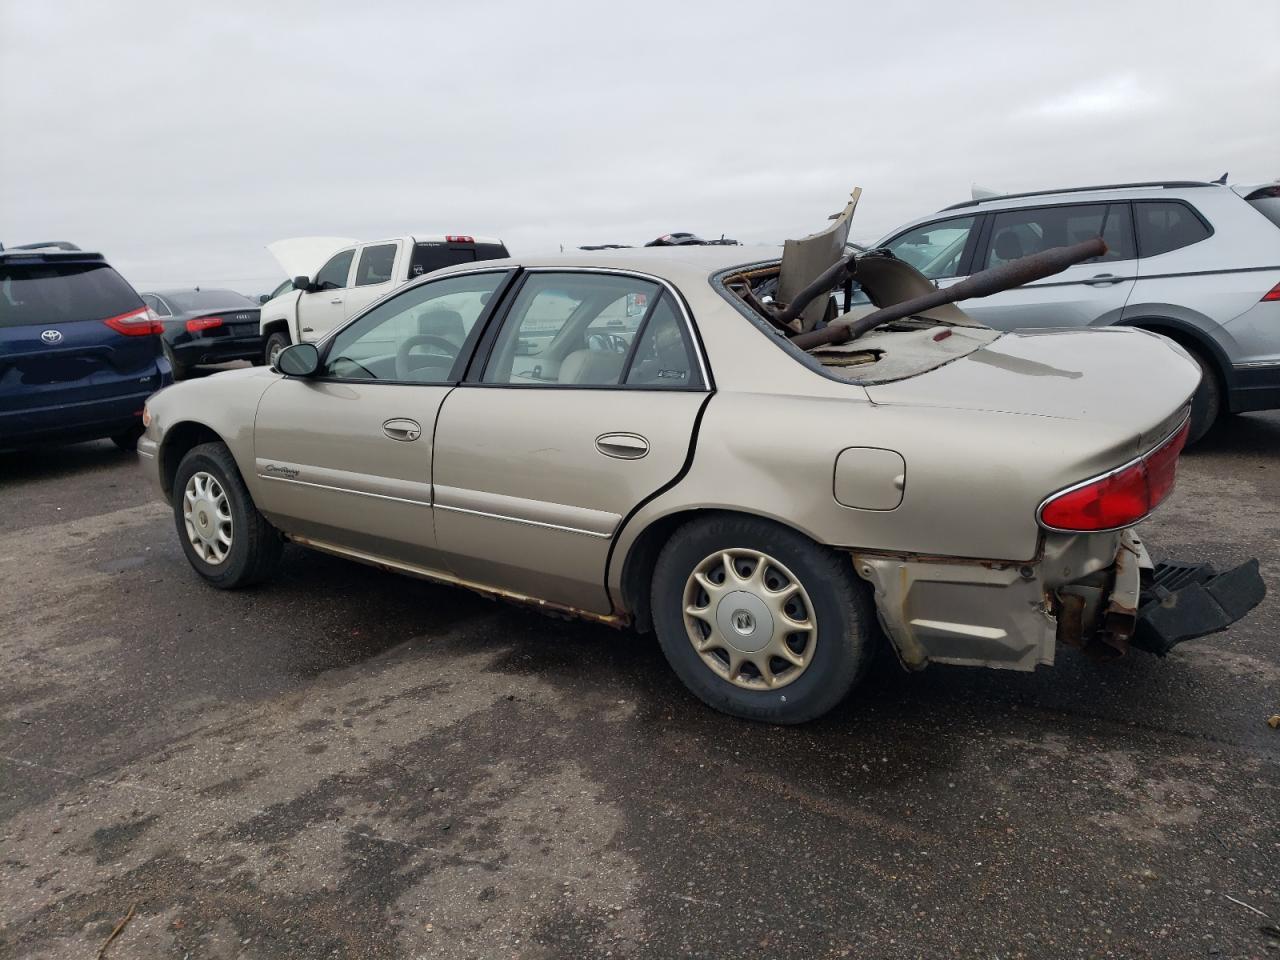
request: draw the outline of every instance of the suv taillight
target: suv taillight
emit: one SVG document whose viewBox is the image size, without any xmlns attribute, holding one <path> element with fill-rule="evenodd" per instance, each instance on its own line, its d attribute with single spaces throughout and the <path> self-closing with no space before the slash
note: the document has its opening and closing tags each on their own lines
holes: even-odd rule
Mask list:
<svg viewBox="0 0 1280 960">
<path fill-rule="evenodd" d="M 1278 283 L 1262 297 L 1261 302 L 1276 302 L 1280 301 L 1280 283 Z"/>
<path fill-rule="evenodd" d="M 1038 510 L 1039 523 L 1050 529 L 1073 532 L 1098 532 L 1128 527 L 1143 519 L 1165 499 L 1174 487 L 1177 459 L 1187 439 L 1189 420 L 1162 444 L 1135 462 L 1104 475 L 1078 484 L 1047 499 Z"/>
<path fill-rule="evenodd" d="M 118 333 L 128 336 L 145 336 L 163 333 L 163 326 L 154 311 L 148 307 L 143 307 L 127 313 L 104 319 L 102 322 Z"/>
</svg>

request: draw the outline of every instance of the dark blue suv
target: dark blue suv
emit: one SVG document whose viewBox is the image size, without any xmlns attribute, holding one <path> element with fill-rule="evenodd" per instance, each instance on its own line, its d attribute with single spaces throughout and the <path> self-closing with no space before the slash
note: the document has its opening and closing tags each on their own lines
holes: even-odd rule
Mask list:
<svg viewBox="0 0 1280 960">
<path fill-rule="evenodd" d="M 83 252 L 70 243 L 59 242 L 0 249 L 0 449 L 110 437 L 120 448 L 133 449 L 142 430 L 141 414 L 146 397 L 173 381 L 170 369 L 161 352 L 159 321 L 129 284 L 98 253 Z"/>
</svg>

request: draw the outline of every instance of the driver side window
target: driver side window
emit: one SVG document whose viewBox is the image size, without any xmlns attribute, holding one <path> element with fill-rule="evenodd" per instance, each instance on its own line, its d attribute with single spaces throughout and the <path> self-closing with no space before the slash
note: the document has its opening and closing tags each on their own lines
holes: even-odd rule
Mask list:
<svg viewBox="0 0 1280 960">
<path fill-rule="evenodd" d="M 351 264 L 355 254 L 355 250 L 347 250 L 337 254 L 327 261 L 317 274 L 313 284 L 318 291 L 346 288 Z"/>
<path fill-rule="evenodd" d="M 323 363 L 324 376 L 335 379 L 434 384 L 452 382 L 455 363 L 469 334 L 505 276 L 503 271 L 448 277 L 411 288 L 371 310 L 334 336 Z"/>
<path fill-rule="evenodd" d="M 897 257 L 915 268 L 930 280 L 956 277 L 965 248 L 976 219 L 973 215 L 919 226 L 895 238 L 884 245 Z"/>
</svg>

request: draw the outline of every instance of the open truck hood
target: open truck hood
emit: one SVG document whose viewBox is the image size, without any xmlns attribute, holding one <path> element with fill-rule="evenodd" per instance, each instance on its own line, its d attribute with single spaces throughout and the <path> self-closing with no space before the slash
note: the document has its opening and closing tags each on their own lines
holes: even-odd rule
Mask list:
<svg viewBox="0 0 1280 960">
<path fill-rule="evenodd" d="M 988 411 L 1083 422 L 1096 425 L 1100 433 L 1120 432 L 1139 439 L 1142 448 L 1157 442 L 1171 431 L 1199 382 L 1199 368 L 1183 349 L 1161 336 L 1133 328 L 1030 330 L 1006 334 L 973 351 L 919 375 L 891 382 L 864 386 L 873 403 L 899 404 Z"/>
<path fill-rule="evenodd" d="M 267 245 L 266 248 L 281 266 L 286 276 L 290 278 L 301 276 L 313 277 L 328 258 L 341 249 L 358 242 L 349 238 L 325 237 L 299 237 L 279 240 Z"/>
</svg>

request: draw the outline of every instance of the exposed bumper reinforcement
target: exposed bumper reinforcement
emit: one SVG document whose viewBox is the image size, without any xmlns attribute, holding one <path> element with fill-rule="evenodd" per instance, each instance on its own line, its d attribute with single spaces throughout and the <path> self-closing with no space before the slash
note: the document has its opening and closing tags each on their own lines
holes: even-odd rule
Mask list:
<svg viewBox="0 0 1280 960">
<path fill-rule="evenodd" d="M 1163 657 L 1178 643 L 1224 630 L 1256 607 L 1266 595 L 1266 588 L 1260 574 L 1258 560 L 1252 559 L 1219 575 L 1212 565 L 1167 561 L 1159 562 L 1151 572 L 1144 576 L 1135 629 L 1129 645 Z"/>
</svg>

